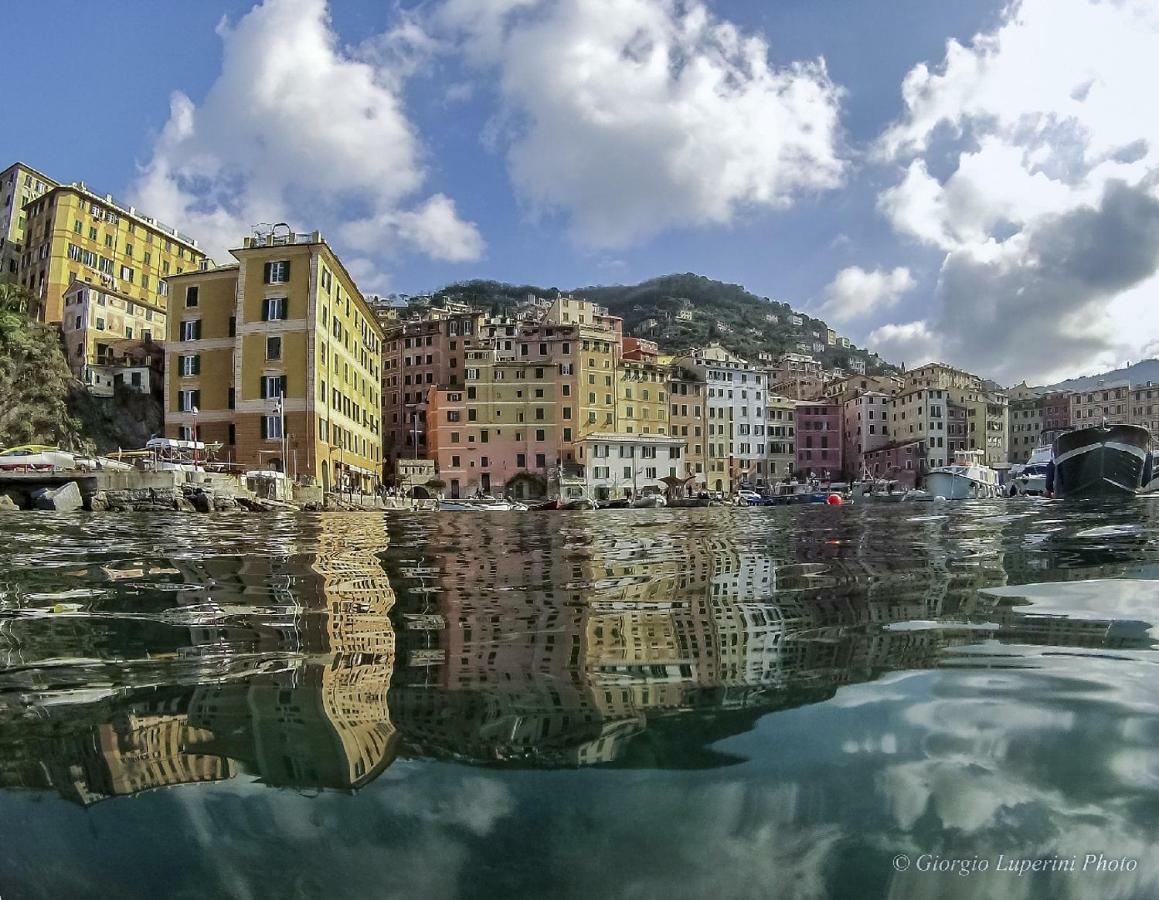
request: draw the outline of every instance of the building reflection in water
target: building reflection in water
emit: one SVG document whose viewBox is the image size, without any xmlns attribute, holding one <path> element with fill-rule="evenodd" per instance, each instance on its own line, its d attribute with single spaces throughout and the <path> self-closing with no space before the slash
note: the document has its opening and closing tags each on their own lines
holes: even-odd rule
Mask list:
<svg viewBox="0 0 1159 900">
<path fill-rule="evenodd" d="M 871 680 L 886 672 L 962 663 L 955 650 L 995 639 L 1014 643 L 1089 646 L 1150 646 L 1146 628 L 1108 627 L 1108 622 L 1028 615 L 1013 602 L 980 589 L 1069 572 L 1016 551 L 1023 538 L 1003 539 L 1003 527 L 949 536 L 935 515 L 896 534 L 851 516 L 814 519 L 815 527 L 731 532 L 721 523 L 753 521 L 690 515 L 688 530 L 672 531 L 660 516 L 627 514 L 584 517 L 433 515 L 416 519 L 337 514 L 295 519 L 293 537 L 271 552 L 157 560 L 156 570 L 174 572 L 181 590 L 153 590 L 165 628 L 143 639 L 147 658 L 126 663 L 86 691 L 0 692 L 0 785 L 54 791 L 82 805 L 159 787 L 251 776 L 270 786 L 348 791 L 366 786 L 401 755 L 517 766 L 713 766 L 732 761 L 712 746 L 772 711 L 824 701 L 843 685 Z M 81 630 L 49 632 L 46 659 L 111 654 L 89 629 L 80 648 Z"/>
<path fill-rule="evenodd" d="M 98 702 L 84 702 L 83 691 L 41 698 L 43 705 L 0 704 L 0 784 L 49 790 L 82 804 L 165 786 L 222 780 L 246 772 L 271 785 L 311 789 L 356 789 L 372 780 L 393 761 L 398 741 L 387 704 L 394 659 L 394 637 L 389 615 L 395 598 L 376 555 L 386 543 L 380 519 L 324 516 L 303 521 L 297 544 L 307 552 L 173 561 L 185 585 L 197 588 L 174 593 L 183 605 L 163 611 L 161 619 L 188 627 L 186 645 L 160 655 L 171 660 L 169 679 L 183 683 L 147 688 L 131 683 L 111 686 Z"/>
</svg>

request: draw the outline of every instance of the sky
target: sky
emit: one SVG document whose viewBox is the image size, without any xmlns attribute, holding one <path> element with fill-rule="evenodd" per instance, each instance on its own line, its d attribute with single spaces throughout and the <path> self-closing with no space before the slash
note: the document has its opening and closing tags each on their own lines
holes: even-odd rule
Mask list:
<svg viewBox="0 0 1159 900">
<path fill-rule="evenodd" d="M 785 0 L 273 0 L 185 4 L 119 0 L 115 16 L 102 4 L 47 0 L 6 10 L 3 69 L 8 125 L 0 135 L 0 151 L 63 181 L 81 180 L 193 235 L 220 261 L 262 222 L 322 231 L 367 293 L 418 293 L 475 276 L 564 288 L 637 281 L 672 272 L 695 272 L 737 284 L 815 315 L 895 363 L 943 360 L 1010 384 L 1083 375 L 1159 353 L 1159 120 L 1150 91 L 1159 73 L 1159 8 L 1147 0 L 964 0 L 958 3 Z M 43 35 L 61 21 L 83 38 L 68 65 L 45 66 Z"/>
</svg>

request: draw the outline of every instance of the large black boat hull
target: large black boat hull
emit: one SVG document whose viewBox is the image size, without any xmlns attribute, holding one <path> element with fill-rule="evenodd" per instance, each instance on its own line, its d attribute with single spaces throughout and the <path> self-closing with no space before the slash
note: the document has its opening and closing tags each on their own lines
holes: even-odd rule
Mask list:
<svg viewBox="0 0 1159 900">
<path fill-rule="evenodd" d="M 1139 492 L 1144 482 L 1145 470 L 1150 469 L 1149 456 L 1150 434 L 1145 428 L 1128 425 L 1111 425 L 1081 429 L 1061 434 L 1054 443 L 1053 478 L 1053 494 L 1057 497 L 1092 497 L 1112 495 L 1132 495 Z"/>
</svg>

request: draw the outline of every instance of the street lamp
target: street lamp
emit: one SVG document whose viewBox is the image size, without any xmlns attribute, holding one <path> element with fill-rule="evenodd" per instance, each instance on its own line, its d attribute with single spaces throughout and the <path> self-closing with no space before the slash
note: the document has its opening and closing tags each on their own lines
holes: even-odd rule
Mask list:
<svg viewBox="0 0 1159 900">
<path fill-rule="evenodd" d="M 196 405 L 191 408 L 193 420 L 193 430 L 192 434 L 193 442 L 193 455 L 194 471 L 196 471 L 198 463 L 198 419 L 199 409 Z"/>
</svg>

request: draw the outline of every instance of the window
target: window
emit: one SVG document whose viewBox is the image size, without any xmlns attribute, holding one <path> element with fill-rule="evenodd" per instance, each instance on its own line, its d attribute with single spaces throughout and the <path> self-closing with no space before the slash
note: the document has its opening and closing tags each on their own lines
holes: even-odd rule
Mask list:
<svg viewBox="0 0 1159 900">
<path fill-rule="evenodd" d="M 522 469 L 526 468 L 526 453 L 517 453 L 516 462 L 516 467 Z"/>
<path fill-rule="evenodd" d="M 200 340 L 201 336 L 201 320 L 185 320 L 180 323 L 180 341 L 187 341 Z M 97 327 L 103 327 L 101 324 Z"/>
<path fill-rule="evenodd" d="M 264 283 L 269 284 L 281 284 L 289 282 L 290 272 L 290 261 L 273 261 L 264 263 Z"/>
<path fill-rule="evenodd" d="M 268 415 L 262 417 L 262 439 L 267 440 L 281 439 L 282 435 L 282 421 L 280 415 Z"/>
<path fill-rule="evenodd" d="M 133 283 L 135 274 L 132 268 L 122 265 L 120 271 L 120 278 L 125 281 L 131 284 Z"/>
<path fill-rule="evenodd" d="M 184 355 L 179 357 L 179 369 L 181 377 L 188 377 L 200 374 L 200 355 Z"/>
<path fill-rule="evenodd" d="M 105 326 L 105 319 L 98 317 L 96 320 L 96 330 L 104 330 Z"/>
<path fill-rule="evenodd" d="M 261 395 L 262 399 L 267 399 L 286 396 L 287 390 L 287 376 L 283 375 L 266 375 L 262 377 L 261 386 Z"/>
<path fill-rule="evenodd" d="M 200 391 L 195 389 L 189 390 L 182 390 L 178 392 L 178 409 L 182 412 L 191 412 L 200 406 Z"/>
<path fill-rule="evenodd" d="M 286 320 L 288 317 L 288 307 L 287 298 L 283 297 L 267 298 L 263 301 L 262 317 L 262 321 L 267 321 Z"/>
<path fill-rule="evenodd" d="M 546 440 L 546 435 L 544 429 L 537 429 L 535 432 L 535 438 L 536 442 L 542 442 Z"/>
<path fill-rule="evenodd" d="M 199 301 L 199 286 L 188 286 L 186 290 L 185 305 L 188 308 L 193 308 L 198 307 Z"/>
<path fill-rule="evenodd" d="M 542 469 L 546 468 L 546 455 L 543 453 L 537 453 L 535 457 L 536 463 L 536 468 Z"/>
<path fill-rule="evenodd" d="M 280 360 L 282 355 L 282 338 L 279 336 L 268 336 L 266 342 L 266 360 Z"/>
</svg>

